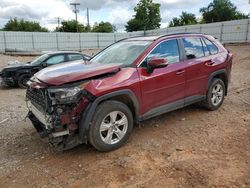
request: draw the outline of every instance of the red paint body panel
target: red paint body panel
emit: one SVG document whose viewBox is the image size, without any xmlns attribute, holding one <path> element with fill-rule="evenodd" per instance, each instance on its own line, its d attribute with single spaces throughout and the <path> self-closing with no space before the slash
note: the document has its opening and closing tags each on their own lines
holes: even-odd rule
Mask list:
<svg viewBox="0 0 250 188">
<path fill-rule="evenodd" d="M 215 55 L 204 57 L 198 59 L 192 60 L 186 60 L 186 66 L 187 64 L 186 71 L 186 82 L 185 97 L 193 96 L 194 95 L 206 95 L 206 90 L 208 82 L 209 77 L 213 72 L 217 70 L 224 69 L 227 67 L 226 58 L 227 60 L 227 54 L 224 52 L 219 52 L 221 53 Z M 209 65 L 212 61 L 213 64 Z"/>
<path fill-rule="evenodd" d="M 181 62 L 183 63 L 171 64 L 164 68 L 159 69 L 155 69 L 153 73 L 149 74 L 147 73 L 145 68 L 138 68 L 138 71 L 140 75 L 140 81 L 142 96 L 143 103 L 143 107 L 142 114 L 146 113 L 148 111 L 153 108 L 179 100 L 184 98 L 185 84 L 185 71 L 181 74 L 177 75 L 178 71 L 184 70 L 185 68 L 185 62 Z"/>
<path fill-rule="evenodd" d="M 87 90 L 91 93 L 97 97 L 110 93 L 124 89 L 128 89 L 132 91 L 135 95 L 138 101 L 140 108 L 142 107 L 142 102 L 140 86 L 140 80 L 138 74 L 137 69 L 132 67 L 127 67 L 129 68 L 122 68 L 121 70 L 111 77 L 103 78 L 90 81 L 88 85 L 84 88 Z"/>
</svg>

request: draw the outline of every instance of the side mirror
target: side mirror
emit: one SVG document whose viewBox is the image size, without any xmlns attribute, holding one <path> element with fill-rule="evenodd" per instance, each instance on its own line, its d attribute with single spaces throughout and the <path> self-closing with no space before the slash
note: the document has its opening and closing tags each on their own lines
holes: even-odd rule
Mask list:
<svg viewBox="0 0 250 188">
<path fill-rule="evenodd" d="M 49 65 L 45 62 L 44 61 L 41 65 L 43 66 L 41 67 L 47 67 Z"/>
<path fill-rule="evenodd" d="M 164 58 L 152 58 L 152 60 L 151 58 L 147 64 L 147 73 L 151 74 L 152 72 L 153 74 L 154 69 L 163 68 L 168 66 L 168 63 L 166 59 Z"/>
</svg>

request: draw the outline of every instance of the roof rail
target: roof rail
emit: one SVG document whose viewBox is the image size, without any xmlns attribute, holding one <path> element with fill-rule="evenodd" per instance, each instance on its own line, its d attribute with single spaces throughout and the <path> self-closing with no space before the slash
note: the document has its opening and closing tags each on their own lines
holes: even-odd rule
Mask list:
<svg viewBox="0 0 250 188">
<path fill-rule="evenodd" d="M 204 35 L 204 33 L 194 32 L 181 32 L 177 33 L 171 33 L 164 35 L 159 36 L 158 40 L 160 38 L 161 38 L 169 36 L 176 35 L 189 34 L 200 34 Z"/>
<path fill-rule="evenodd" d="M 189 34 L 199 34 L 206 35 L 205 33 L 193 32 L 181 32 L 177 33 L 171 33 L 164 35 L 160 35 L 158 38 L 154 39 L 155 40 L 165 37 L 174 35 Z M 116 42 L 116 43 L 119 42 L 129 39 L 137 38 L 142 37 L 149 37 L 153 36 L 151 37 L 155 36 L 157 37 L 157 35 L 144 36 L 143 34 L 143 36 L 139 35 L 137 36 L 127 37 L 119 40 L 117 41 Z"/>
<path fill-rule="evenodd" d="M 119 40 L 118 39 L 115 43 L 123 41 L 129 39 L 141 37 L 145 37 L 146 36 L 137 35 L 139 36 L 135 36 L 123 38 Z"/>
</svg>

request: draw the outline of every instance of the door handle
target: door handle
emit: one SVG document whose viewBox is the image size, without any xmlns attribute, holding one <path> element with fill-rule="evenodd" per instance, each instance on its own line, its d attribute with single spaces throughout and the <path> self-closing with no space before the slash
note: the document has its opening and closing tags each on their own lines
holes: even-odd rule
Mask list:
<svg viewBox="0 0 250 188">
<path fill-rule="evenodd" d="M 180 70 L 176 72 L 176 75 L 181 75 L 186 72 L 184 70 Z"/>
<path fill-rule="evenodd" d="M 215 64 L 215 62 L 211 60 L 209 60 L 205 62 L 206 67 L 207 66 L 211 66 Z"/>
</svg>

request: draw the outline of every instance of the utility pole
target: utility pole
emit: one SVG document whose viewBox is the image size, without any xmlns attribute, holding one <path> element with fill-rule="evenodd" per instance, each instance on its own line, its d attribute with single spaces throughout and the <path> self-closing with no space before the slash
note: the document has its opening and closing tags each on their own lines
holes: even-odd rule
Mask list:
<svg viewBox="0 0 250 188">
<path fill-rule="evenodd" d="M 79 11 L 79 9 L 77 9 L 77 6 L 80 6 L 80 3 L 70 3 L 70 5 L 72 5 L 74 7 L 73 12 L 75 13 L 76 19 L 76 29 L 78 33 L 78 23 L 77 14 Z"/>
<path fill-rule="evenodd" d="M 57 18 L 58 24 L 58 29 L 59 31 L 60 23 L 60 17 Z"/>
<path fill-rule="evenodd" d="M 87 25 L 89 29 L 90 27 L 89 14 L 89 8 L 87 8 Z"/>
</svg>

